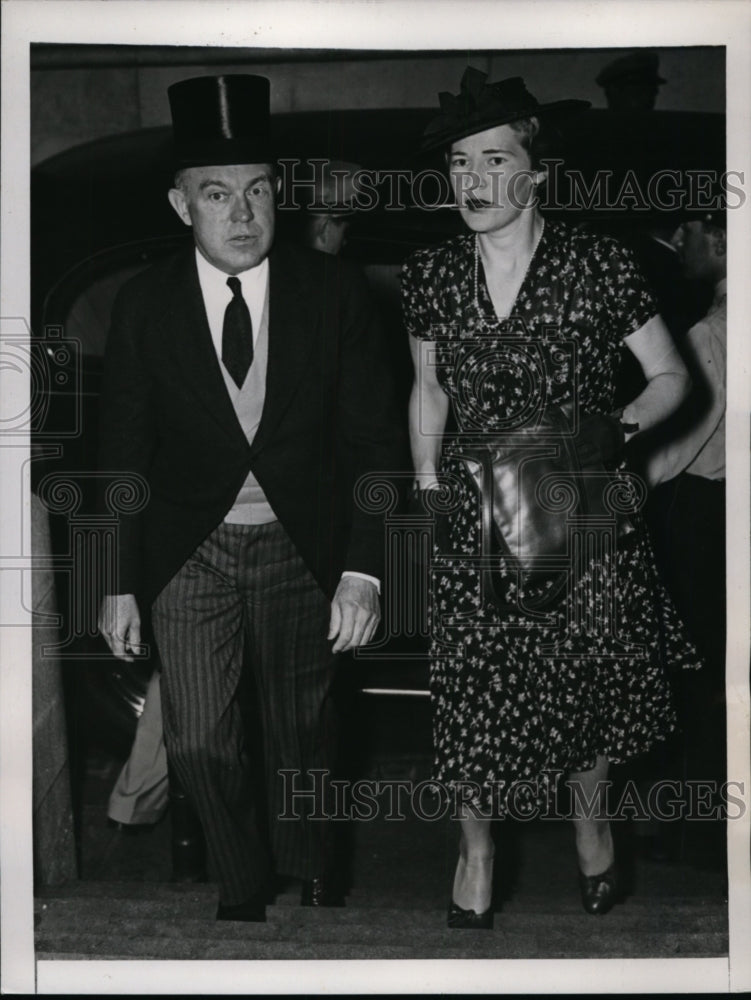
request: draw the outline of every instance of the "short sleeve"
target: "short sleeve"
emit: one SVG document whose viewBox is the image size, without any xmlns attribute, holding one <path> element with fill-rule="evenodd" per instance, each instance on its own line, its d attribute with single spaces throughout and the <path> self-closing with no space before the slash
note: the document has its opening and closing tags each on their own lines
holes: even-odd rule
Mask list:
<svg viewBox="0 0 751 1000">
<path fill-rule="evenodd" d="M 601 244 L 600 270 L 601 298 L 606 304 L 608 318 L 614 333 L 620 341 L 637 331 L 659 312 L 658 303 L 650 286 L 632 251 L 613 240 L 603 240 Z"/>
</svg>

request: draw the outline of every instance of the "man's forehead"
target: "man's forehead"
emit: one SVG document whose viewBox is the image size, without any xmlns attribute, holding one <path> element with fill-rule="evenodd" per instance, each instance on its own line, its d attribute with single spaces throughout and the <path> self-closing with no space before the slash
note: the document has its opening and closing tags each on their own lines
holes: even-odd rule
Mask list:
<svg viewBox="0 0 751 1000">
<path fill-rule="evenodd" d="M 275 173 L 273 164 L 267 163 L 257 163 L 253 164 L 242 164 L 195 166 L 186 168 L 182 172 L 189 181 L 200 184 L 210 180 L 229 182 L 246 181 L 258 177 L 272 177 Z"/>
</svg>

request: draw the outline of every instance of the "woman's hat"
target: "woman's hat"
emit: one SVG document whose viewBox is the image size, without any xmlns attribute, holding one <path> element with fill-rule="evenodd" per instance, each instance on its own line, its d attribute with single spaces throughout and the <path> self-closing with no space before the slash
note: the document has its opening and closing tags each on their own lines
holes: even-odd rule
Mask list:
<svg viewBox="0 0 751 1000">
<path fill-rule="evenodd" d="M 472 67 L 467 67 L 462 77 L 459 94 L 455 95 L 445 92 L 439 93 L 440 113 L 427 126 L 423 134 L 420 149 L 424 152 L 448 145 L 456 140 L 490 128 L 532 116 L 548 116 L 583 111 L 591 106 L 590 102 L 582 100 L 564 100 L 545 104 L 541 104 L 529 93 L 521 77 L 514 77 L 492 84 L 486 84 L 487 74 Z"/>
<path fill-rule="evenodd" d="M 260 75 L 237 75 L 205 76 L 185 80 L 168 87 L 168 94 L 172 118 L 175 168 L 273 162 L 275 157 L 270 136 L 270 82 Z"/>
</svg>

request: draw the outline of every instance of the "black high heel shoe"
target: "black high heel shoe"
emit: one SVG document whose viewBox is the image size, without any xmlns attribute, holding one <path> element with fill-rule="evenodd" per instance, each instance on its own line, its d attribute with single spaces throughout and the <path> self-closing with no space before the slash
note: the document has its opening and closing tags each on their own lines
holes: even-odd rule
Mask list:
<svg viewBox="0 0 751 1000">
<path fill-rule="evenodd" d="M 452 893 L 447 916 L 447 927 L 452 928 L 483 929 L 492 929 L 494 918 L 494 909 L 491 899 L 491 905 L 484 911 L 479 913 L 472 909 L 464 909 L 454 902 Z M 462 860 L 466 861 L 461 854 L 456 872 Z M 491 862 L 495 855 L 490 855 Z"/>
<path fill-rule="evenodd" d="M 488 909 L 483 912 L 479 913 L 471 909 L 464 909 L 460 907 L 452 900 L 449 906 L 447 920 L 447 927 L 452 928 L 493 929 L 494 913 L 492 904 Z"/>
<path fill-rule="evenodd" d="M 603 873 L 593 876 L 586 876 L 579 872 L 579 884 L 583 906 L 586 912 L 597 915 L 605 915 L 620 898 L 620 882 L 618 869 L 614 861 Z"/>
</svg>

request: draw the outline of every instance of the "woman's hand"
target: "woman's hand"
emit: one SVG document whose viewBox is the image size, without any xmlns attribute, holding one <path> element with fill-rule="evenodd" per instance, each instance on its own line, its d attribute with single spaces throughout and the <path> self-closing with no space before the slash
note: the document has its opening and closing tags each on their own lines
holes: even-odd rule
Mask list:
<svg viewBox="0 0 751 1000">
<path fill-rule="evenodd" d="M 622 419 L 625 424 L 637 424 L 640 433 L 658 424 L 675 411 L 688 394 L 691 387 L 691 380 L 685 365 L 661 317 L 656 314 L 642 327 L 624 339 L 625 344 L 637 359 L 647 380 L 647 385 L 641 394 L 623 409 Z M 638 432 L 627 432 L 626 442 Z"/>
</svg>

